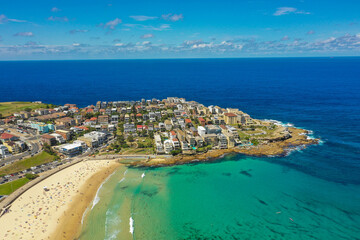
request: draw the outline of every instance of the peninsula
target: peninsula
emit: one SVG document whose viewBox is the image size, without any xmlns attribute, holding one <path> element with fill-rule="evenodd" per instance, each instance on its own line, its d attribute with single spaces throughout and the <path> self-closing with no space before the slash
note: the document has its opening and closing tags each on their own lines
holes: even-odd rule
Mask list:
<svg viewBox="0 0 360 240">
<path fill-rule="evenodd" d="M 32 106 L 19 112 L 7 112 L 7 116 L 0 120 L 0 132 L 2 142 L 0 156 L 4 159 L 14 159 L 16 155 L 29 149 L 42 149 L 46 150 L 58 159 L 69 159 L 78 155 L 136 155 L 149 156 L 137 161 L 133 161 L 130 165 L 145 166 L 153 166 L 183 163 L 191 161 L 212 159 L 231 152 L 257 156 L 284 156 L 292 149 L 305 147 L 312 144 L 317 144 L 319 140 L 310 137 L 312 132 L 273 120 L 262 120 L 256 119 L 236 108 L 225 108 L 217 106 L 206 106 L 200 103 L 176 97 L 169 97 L 161 100 L 155 98 L 147 100 L 143 99 L 136 101 L 114 101 L 110 102 L 100 101 L 93 105 L 80 108 L 75 104 L 67 104 L 60 106 L 38 102 L 31 104 L 22 103 L 23 106 Z M 25 135 L 31 136 L 32 141 L 27 141 Z M 42 107 L 36 109 L 36 104 Z M 5 106 L 12 106 L 10 102 Z M 39 142 L 34 141 L 35 137 Z"/>
</svg>

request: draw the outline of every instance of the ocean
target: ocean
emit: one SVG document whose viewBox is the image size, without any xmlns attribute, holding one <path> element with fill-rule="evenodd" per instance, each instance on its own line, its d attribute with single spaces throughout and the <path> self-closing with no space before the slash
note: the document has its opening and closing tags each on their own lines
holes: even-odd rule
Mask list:
<svg viewBox="0 0 360 240">
<path fill-rule="evenodd" d="M 210 163 L 201 163 L 150 169 L 121 168 L 104 183 L 97 196 L 96 203 L 86 214 L 80 239 L 360 239 L 360 66 L 360 58 L 263 58 L 257 59 L 188 59 L 166 60 L 113 60 L 0 62 L 0 101 L 40 101 L 57 104 L 75 103 L 82 107 L 99 101 L 135 100 L 175 96 L 197 101 L 206 105 L 217 105 L 223 107 L 236 107 L 258 119 L 274 119 L 313 131 L 313 136 L 321 139 L 321 145 L 295 150 L 285 157 L 259 158 L 240 155 L 230 155 Z"/>
</svg>

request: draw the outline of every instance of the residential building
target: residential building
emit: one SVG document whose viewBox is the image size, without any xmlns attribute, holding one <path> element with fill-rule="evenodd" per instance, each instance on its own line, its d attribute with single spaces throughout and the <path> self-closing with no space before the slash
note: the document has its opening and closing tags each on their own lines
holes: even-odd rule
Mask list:
<svg viewBox="0 0 360 240">
<path fill-rule="evenodd" d="M 41 141 L 45 144 L 47 144 L 51 146 L 56 145 L 56 137 L 48 134 L 43 134 L 41 137 Z M 62 136 L 59 134 L 58 134 L 58 135 Z"/>
<path fill-rule="evenodd" d="M 54 131 L 59 134 L 63 137 L 65 141 L 67 141 L 71 139 L 71 132 L 67 130 L 63 130 L 62 129 Z"/>
<path fill-rule="evenodd" d="M 101 124 L 105 125 L 109 123 L 109 116 L 107 115 L 102 115 L 98 117 L 98 123 Z"/>
<path fill-rule="evenodd" d="M 203 136 L 206 134 L 206 130 L 205 127 L 201 126 L 198 126 L 198 130 L 197 128 L 198 132 L 198 135 Z"/>
<path fill-rule="evenodd" d="M 10 156 L 11 156 L 11 154 L 6 146 L 2 145 L 0 145 L 0 157 L 3 158 Z"/>
<path fill-rule="evenodd" d="M 64 117 L 64 118 L 57 119 L 55 120 L 55 124 L 59 125 L 63 125 L 67 128 L 70 128 L 71 126 L 75 126 L 76 124 L 75 120 L 72 118 L 68 117 Z"/>
<path fill-rule="evenodd" d="M 236 114 L 232 113 L 224 113 L 224 119 L 226 124 L 232 125 L 237 124 L 237 120 L 238 116 Z"/>
<path fill-rule="evenodd" d="M 8 133 L 2 133 L 0 136 L 1 141 L 4 142 L 15 141 L 19 140 L 19 137 L 16 136 Z"/>
</svg>

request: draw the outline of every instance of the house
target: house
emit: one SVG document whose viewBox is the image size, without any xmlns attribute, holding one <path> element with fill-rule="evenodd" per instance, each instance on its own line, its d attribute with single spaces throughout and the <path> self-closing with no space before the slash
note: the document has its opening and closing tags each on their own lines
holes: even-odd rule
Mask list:
<svg viewBox="0 0 360 240">
<path fill-rule="evenodd" d="M 0 157 L 3 158 L 10 156 L 11 156 L 11 154 L 6 146 L 2 145 L 0 145 Z"/>
<path fill-rule="evenodd" d="M 160 135 L 156 134 L 155 133 L 154 137 L 156 149 L 157 154 L 163 154 L 165 152 L 164 149 Z"/>
<path fill-rule="evenodd" d="M 109 122 L 109 116 L 107 115 L 102 115 L 98 117 L 98 123 L 100 124 L 107 125 Z"/>
<path fill-rule="evenodd" d="M 41 136 L 41 140 L 43 143 L 51 146 L 56 145 L 56 137 L 48 134 L 44 134 Z M 60 134 L 57 135 L 61 136 Z"/>
<path fill-rule="evenodd" d="M 176 149 L 180 148 L 180 144 L 178 139 L 177 138 L 173 138 L 172 141 L 175 149 Z"/>
<path fill-rule="evenodd" d="M 86 134 L 85 133 L 83 137 L 79 137 L 78 139 L 85 142 L 88 147 L 93 148 L 98 147 L 104 143 L 106 142 L 107 138 L 106 134 L 102 132 L 97 131 L 93 131 L 91 132 Z"/>
<path fill-rule="evenodd" d="M 189 146 L 195 146 L 196 143 L 195 138 L 195 137 L 189 134 L 187 134 L 186 137 L 187 142 L 191 145 Z"/>
<path fill-rule="evenodd" d="M 9 142 L 4 142 L 4 146 L 6 146 L 9 151 L 10 152 L 14 154 L 19 153 L 25 150 L 26 148 L 26 144 L 22 141 L 15 142 L 13 141 L 7 141 Z"/>
<path fill-rule="evenodd" d="M 232 113 L 224 113 L 224 117 L 225 123 L 230 125 L 237 124 L 237 120 L 238 116 L 236 114 Z"/>
<path fill-rule="evenodd" d="M 202 136 L 206 134 L 206 130 L 205 127 L 201 126 L 198 126 L 198 130 L 197 128 L 198 132 L 198 135 Z"/>
<path fill-rule="evenodd" d="M 50 134 L 51 136 L 55 137 L 56 141 L 57 142 L 61 144 L 65 143 L 66 142 L 62 135 L 61 135 L 57 133 L 54 133 Z"/>
<path fill-rule="evenodd" d="M 19 140 L 19 137 L 16 136 L 8 133 L 2 133 L 0 136 L 1 141 L 4 142 L 15 141 Z"/>
<path fill-rule="evenodd" d="M 190 131 L 193 136 L 198 136 L 198 130 L 194 127 L 190 127 Z"/>
<path fill-rule="evenodd" d="M 70 128 L 71 126 L 75 126 L 76 123 L 74 119 L 69 117 L 63 117 L 65 118 L 56 119 L 55 122 L 56 125 L 63 125 L 67 128 Z"/>
<path fill-rule="evenodd" d="M 143 131 L 143 125 L 137 125 L 137 131 L 141 131 L 139 132 Z"/>
<path fill-rule="evenodd" d="M 217 134 L 221 133 L 221 128 L 219 126 L 215 125 L 207 125 L 206 127 L 205 125 L 206 133 L 211 134 Z"/>
<path fill-rule="evenodd" d="M 202 136 L 204 143 L 206 143 L 206 145 L 211 145 L 216 146 L 218 143 L 218 139 L 217 134 L 206 134 Z"/>
<path fill-rule="evenodd" d="M 164 150 L 166 154 L 169 154 L 173 149 L 174 151 L 174 147 L 173 142 L 172 140 L 165 140 L 164 143 Z"/>
<path fill-rule="evenodd" d="M 195 139 L 197 148 L 198 147 L 203 147 L 204 143 L 204 142 L 201 136 L 196 136 Z"/>
<path fill-rule="evenodd" d="M 226 136 L 223 134 L 219 134 L 218 136 L 219 142 L 218 140 L 218 145 L 220 149 L 226 149 L 228 146 L 228 142 Z"/>
<path fill-rule="evenodd" d="M 134 124 L 125 124 L 123 125 L 124 129 L 124 133 L 132 133 L 136 132 L 136 129 Z"/>
<path fill-rule="evenodd" d="M 172 129 L 172 124 L 170 120 L 166 120 L 164 121 L 165 127 L 165 128 L 168 132 L 169 131 Z"/>
<path fill-rule="evenodd" d="M 67 141 L 71 139 L 71 132 L 67 130 L 63 130 L 62 129 L 54 131 L 59 134 L 63 137 L 65 141 Z"/>
<path fill-rule="evenodd" d="M 200 117 L 199 116 L 198 120 L 200 124 L 200 125 L 204 127 L 206 123 L 204 118 Z"/>
</svg>

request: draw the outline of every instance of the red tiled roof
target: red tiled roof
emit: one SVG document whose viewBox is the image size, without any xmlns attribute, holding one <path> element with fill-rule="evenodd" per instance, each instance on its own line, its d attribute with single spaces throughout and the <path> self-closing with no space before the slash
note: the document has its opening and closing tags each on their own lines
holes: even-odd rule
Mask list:
<svg viewBox="0 0 360 240">
<path fill-rule="evenodd" d="M 56 138 L 54 136 L 47 134 L 45 134 L 40 137 L 46 139 L 51 139 Z"/>
<path fill-rule="evenodd" d="M 186 124 L 187 123 L 191 123 L 191 120 L 189 119 L 185 119 Z"/>
<path fill-rule="evenodd" d="M 205 120 L 201 117 L 200 117 L 197 119 L 201 122 L 205 122 Z"/>
<path fill-rule="evenodd" d="M 173 131 L 170 131 L 171 135 L 176 135 L 175 131 L 171 130 Z"/>
<path fill-rule="evenodd" d="M 16 137 L 17 137 L 17 136 L 7 133 L 2 133 L 0 136 L 1 139 L 10 139 Z"/>
<path fill-rule="evenodd" d="M 96 117 L 92 117 L 91 119 L 90 117 L 90 121 L 96 121 L 98 119 Z"/>
</svg>

